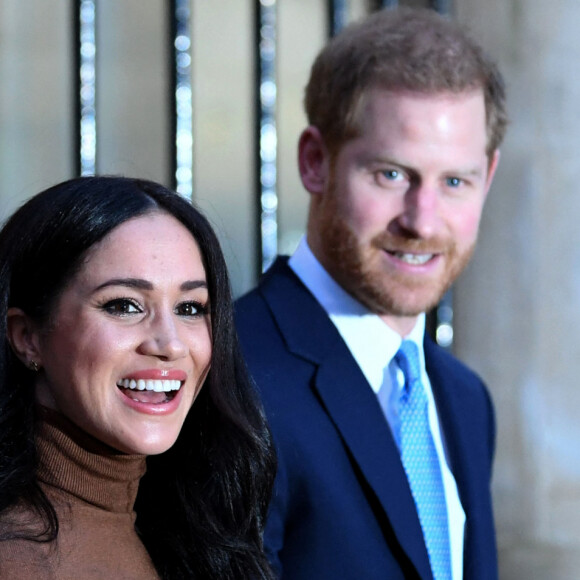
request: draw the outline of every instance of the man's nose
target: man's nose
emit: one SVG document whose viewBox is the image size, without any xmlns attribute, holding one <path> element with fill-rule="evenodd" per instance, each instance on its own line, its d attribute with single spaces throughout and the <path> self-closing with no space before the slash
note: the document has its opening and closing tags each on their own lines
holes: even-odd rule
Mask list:
<svg viewBox="0 0 580 580">
<path fill-rule="evenodd" d="M 437 235 L 440 225 L 440 214 L 439 209 L 440 199 L 440 195 L 436 187 L 428 184 L 418 184 L 409 189 L 405 195 L 403 208 L 398 220 L 399 225 L 411 235 L 417 238 L 428 239 Z"/>
</svg>

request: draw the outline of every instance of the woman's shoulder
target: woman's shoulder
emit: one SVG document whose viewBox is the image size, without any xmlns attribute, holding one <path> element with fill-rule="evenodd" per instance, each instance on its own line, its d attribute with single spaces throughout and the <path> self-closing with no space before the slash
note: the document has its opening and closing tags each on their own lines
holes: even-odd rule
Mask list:
<svg viewBox="0 0 580 580">
<path fill-rule="evenodd" d="M 23 539 L 8 539 L 0 542 L 0 579 L 8 579 L 17 578 L 21 580 L 49 580 L 57 578 L 54 562 L 55 555 L 52 542 L 40 542 Z"/>
<path fill-rule="evenodd" d="M 63 580 L 81 578 L 85 580 L 100 580 L 105 577 L 117 580 L 158 580 L 158 575 L 146 551 L 134 531 L 130 515 L 99 517 L 102 510 L 80 504 L 75 508 L 61 504 L 56 505 L 59 521 L 59 533 L 54 541 L 37 541 L 33 539 L 22 539 L 22 536 L 42 538 L 45 527 L 32 510 L 16 507 L 3 514 L 0 523 L 0 537 L 9 535 L 21 537 L 0 541 L 0 580 L 17 578 L 21 580 Z M 52 493 L 51 500 L 56 498 Z"/>
</svg>

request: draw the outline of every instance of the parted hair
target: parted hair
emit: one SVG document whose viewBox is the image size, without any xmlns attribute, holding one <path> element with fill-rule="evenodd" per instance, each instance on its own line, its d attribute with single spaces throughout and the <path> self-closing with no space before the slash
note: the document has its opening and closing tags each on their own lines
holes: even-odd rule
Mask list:
<svg viewBox="0 0 580 580">
<path fill-rule="evenodd" d="M 489 158 L 502 142 L 507 124 L 506 101 L 504 81 L 496 65 L 459 25 L 429 9 L 402 8 L 379 10 L 361 21 L 350 25 L 333 38 L 318 55 L 312 67 L 305 93 L 304 104 L 309 123 L 319 129 L 330 151 L 334 153 L 347 141 L 358 136 L 359 116 L 366 93 L 375 88 L 396 91 L 406 91 L 425 94 L 462 93 L 481 89 L 485 99 L 487 139 L 487 153 Z"/>
<path fill-rule="evenodd" d="M 275 453 L 266 421 L 241 355 L 234 326 L 232 300 L 225 262 L 217 238 L 208 222 L 191 203 L 157 183 L 138 179 L 100 176 L 77 178 L 57 185 L 31 198 L 9 219 L 0 233 L 0 462 L 0 515 L 18 502 L 28 505 L 43 523 L 42 532 L 28 539 L 35 541 L 52 541 L 58 536 L 58 519 L 54 509 L 40 488 L 36 479 L 37 457 L 34 434 L 37 421 L 34 396 L 34 374 L 13 353 L 6 338 L 7 308 L 18 307 L 41 325 L 47 323 L 62 290 L 79 269 L 89 249 L 126 220 L 159 211 L 173 216 L 189 230 L 199 246 L 207 276 L 212 332 L 212 367 L 174 446 L 163 454 L 147 457 L 147 472 L 141 482 L 135 507 L 137 530 L 162 579 L 270 579 L 271 573 L 263 552 L 262 531 L 275 473 Z M 0 539 L 14 538 L 14 533 L 0 528 Z"/>
</svg>

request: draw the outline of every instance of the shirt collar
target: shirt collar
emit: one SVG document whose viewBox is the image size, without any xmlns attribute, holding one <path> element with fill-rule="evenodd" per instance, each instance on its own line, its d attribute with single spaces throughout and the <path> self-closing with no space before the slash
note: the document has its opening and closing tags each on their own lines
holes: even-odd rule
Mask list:
<svg viewBox="0 0 580 580">
<path fill-rule="evenodd" d="M 318 261 L 310 249 L 304 237 L 289 261 L 289 265 L 325 310 L 336 327 L 375 392 L 379 390 L 383 384 L 386 369 L 399 348 L 402 340 L 401 336 L 376 315 L 345 291 L 328 273 Z M 422 313 L 406 339 L 413 340 L 418 346 L 422 368 L 424 368 L 423 337 L 425 326 L 425 317 Z"/>
</svg>

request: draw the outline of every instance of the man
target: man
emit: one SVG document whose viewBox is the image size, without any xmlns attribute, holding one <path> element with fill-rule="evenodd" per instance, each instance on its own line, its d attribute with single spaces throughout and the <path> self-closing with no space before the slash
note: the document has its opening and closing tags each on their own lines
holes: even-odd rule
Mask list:
<svg viewBox="0 0 580 580">
<path fill-rule="evenodd" d="M 248 365 L 262 395 L 279 453 L 279 471 L 264 538 L 274 568 L 286 580 L 368 580 L 414 578 L 497 579 L 496 553 L 489 484 L 495 435 L 493 412 L 488 393 L 478 377 L 425 336 L 425 312 L 434 306 L 467 263 L 476 241 L 481 212 L 497 165 L 506 122 L 503 82 L 496 68 L 457 26 L 430 11 L 401 9 L 377 13 L 336 36 L 316 59 L 306 91 L 305 103 L 309 124 L 299 139 L 299 170 L 304 187 L 311 194 L 306 237 L 291 258 L 279 258 L 256 288 L 237 303 L 237 323 Z"/>
</svg>

